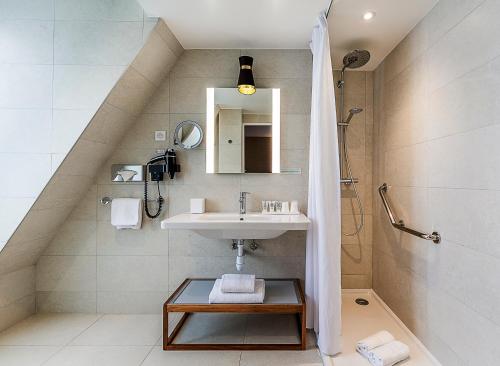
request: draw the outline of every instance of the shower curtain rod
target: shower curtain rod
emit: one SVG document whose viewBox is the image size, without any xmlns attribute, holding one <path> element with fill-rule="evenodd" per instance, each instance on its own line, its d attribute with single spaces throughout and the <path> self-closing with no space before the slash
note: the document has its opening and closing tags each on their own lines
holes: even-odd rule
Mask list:
<svg viewBox="0 0 500 366">
<path fill-rule="evenodd" d="M 331 0 L 327 11 L 326 14 L 326 18 L 328 19 L 329 14 L 333 3 L 334 1 L 335 0 Z"/>
</svg>

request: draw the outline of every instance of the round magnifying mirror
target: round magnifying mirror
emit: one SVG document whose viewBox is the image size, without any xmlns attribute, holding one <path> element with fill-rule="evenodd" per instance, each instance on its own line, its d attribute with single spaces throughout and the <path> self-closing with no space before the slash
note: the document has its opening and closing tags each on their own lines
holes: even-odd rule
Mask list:
<svg viewBox="0 0 500 366">
<path fill-rule="evenodd" d="M 183 149 L 189 150 L 198 147 L 201 143 L 203 139 L 203 131 L 201 127 L 197 122 L 186 120 L 178 124 L 175 130 L 174 135 L 174 144 L 179 146 Z"/>
</svg>

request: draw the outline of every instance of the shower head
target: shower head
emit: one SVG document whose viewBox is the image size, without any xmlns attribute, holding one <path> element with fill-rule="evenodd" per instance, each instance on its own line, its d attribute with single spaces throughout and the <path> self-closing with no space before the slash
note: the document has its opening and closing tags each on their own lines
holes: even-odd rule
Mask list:
<svg viewBox="0 0 500 366">
<path fill-rule="evenodd" d="M 346 125 L 349 124 L 354 115 L 362 112 L 364 110 L 361 108 L 354 107 L 356 108 L 352 108 L 349 112 L 349 114 L 345 122 L 344 122 Z"/>
<path fill-rule="evenodd" d="M 361 67 L 367 64 L 370 59 L 370 52 L 366 50 L 361 50 L 357 49 L 348 53 L 348 54 L 344 56 L 343 61 L 344 67 L 342 68 L 349 68 L 353 69 Z"/>
</svg>

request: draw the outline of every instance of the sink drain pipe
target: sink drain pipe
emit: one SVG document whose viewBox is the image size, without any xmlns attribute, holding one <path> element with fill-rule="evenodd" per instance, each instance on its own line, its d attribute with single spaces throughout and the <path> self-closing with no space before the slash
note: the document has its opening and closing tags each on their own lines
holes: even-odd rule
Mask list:
<svg viewBox="0 0 500 366">
<path fill-rule="evenodd" d="M 244 240 L 239 238 L 236 242 L 237 249 L 236 266 L 237 271 L 241 271 L 242 270 L 245 263 L 245 260 L 244 255 L 245 257 Z"/>
</svg>

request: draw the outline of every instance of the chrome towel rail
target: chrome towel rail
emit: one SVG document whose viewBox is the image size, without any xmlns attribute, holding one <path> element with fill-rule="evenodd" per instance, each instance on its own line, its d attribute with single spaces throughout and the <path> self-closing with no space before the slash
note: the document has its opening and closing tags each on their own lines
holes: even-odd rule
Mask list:
<svg viewBox="0 0 500 366">
<path fill-rule="evenodd" d="M 386 197 L 386 193 L 388 189 L 386 182 L 378 188 L 379 194 L 381 198 L 386 211 L 389 217 L 390 223 L 391 221 L 392 226 L 400 230 L 421 238 L 427 240 L 432 240 L 435 244 L 439 244 L 441 240 L 440 234 L 437 232 L 432 232 L 431 234 L 419 232 L 419 231 L 406 227 L 403 220 L 396 221 L 395 215 L 394 215 Z"/>
</svg>

